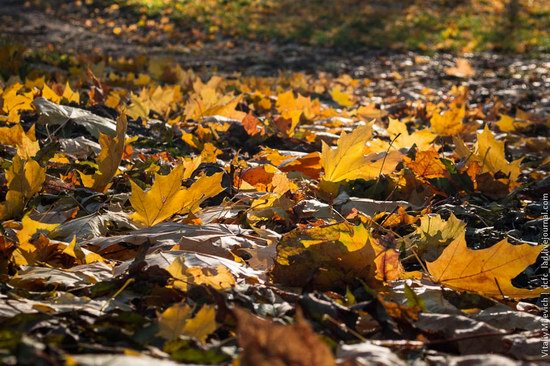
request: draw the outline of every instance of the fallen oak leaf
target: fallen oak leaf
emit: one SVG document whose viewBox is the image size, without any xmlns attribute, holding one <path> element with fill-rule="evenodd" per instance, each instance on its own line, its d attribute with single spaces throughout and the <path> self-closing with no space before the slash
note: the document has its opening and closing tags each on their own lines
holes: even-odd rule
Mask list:
<svg viewBox="0 0 550 366">
<path fill-rule="evenodd" d="M 456 290 L 477 292 L 486 296 L 497 298 L 505 296 L 516 299 L 537 297 L 543 292 L 544 288 L 537 288 L 533 290 L 515 287 L 511 281 L 535 261 L 540 252 L 544 249 L 544 246 L 533 246 L 528 244 L 512 245 L 505 239 L 488 248 L 475 250 L 468 248 L 464 232 L 449 244 L 438 258 L 432 262 L 427 262 L 427 268 L 434 280 Z"/>
</svg>

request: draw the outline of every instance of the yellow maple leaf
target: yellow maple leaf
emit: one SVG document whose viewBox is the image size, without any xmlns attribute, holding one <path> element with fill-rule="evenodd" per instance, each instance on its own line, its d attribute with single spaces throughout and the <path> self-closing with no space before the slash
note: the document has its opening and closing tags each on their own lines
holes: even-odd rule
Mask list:
<svg viewBox="0 0 550 366">
<path fill-rule="evenodd" d="M 204 344 L 209 334 L 215 331 L 217 327 L 215 319 L 216 311 L 214 305 L 203 305 L 201 309 L 193 316 L 193 308 L 187 304 L 177 303 L 165 310 L 159 317 L 159 328 L 158 335 L 166 339 L 171 340 L 178 339 L 181 335 L 195 338 Z"/>
<path fill-rule="evenodd" d="M 28 242 L 32 236 L 38 232 L 49 232 L 56 228 L 60 224 L 49 224 L 38 221 L 33 220 L 30 216 L 26 215 L 22 219 L 22 228 L 16 233 L 19 243 L 22 244 Z"/>
<path fill-rule="evenodd" d="M 46 169 L 41 167 L 36 161 L 32 160 L 24 161 L 18 155 L 13 158 L 12 166 L 6 172 L 6 176 L 8 184 L 8 191 L 6 195 L 6 201 L 0 204 L 0 220 L 5 220 L 18 215 L 22 212 L 29 199 L 36 193 L 40 191 L 46 175 Z"/>
<path fill-rule="evenodd" d="M 44 86 L 42 90 L 42 97 L 54 103 L 59 104 L 61 101 L 62 97 L 63 96 L 59 95 L 46 84 L 44 84 Z"/>
<path fill-rule="evenodd" d="M 507 175 L 512 182 L 516 181 L 521 171 L 520 166 L 522 159 L 517 159 L 512 162 L 508 162 L 505 157 L 505 149 L 504 142 L 496 140 L 494 136 L 486 125 L 482 133 L 478 134 L 476 147 L 475 151 L 475 155 L 482 169 L 482 172 L 491 172 L 493 175 L 499 171 Z"/>
<path fill-rule="evenodd" d="M 74 103 L 79 104 L 80 102 L 80 96 L 78 92 L 72 90 L 68 82 L 66 82 L 65 88 L 62 97 L 64 99 L 68 102 L 70 103 Z"/>
<path fill-rule="evenodd" d="M 74 236 L 72 241 L 69 244 L 63 251 L 62 253 L 66 254 L 74 258 L 78 264 L 89 264 L 97 262 L 105 262 L 104 258 L 98 254 L 85 250 L 78 245 L 76 238 L 76 236 Z"/>
<path fill-rule="evenodd" d="M 103 192 L 109 188 L 111 180 L 115 176 L 123 156 L 125 143 L 125 138 L 127 126 L 127 121 L 125 116 L 123 113 L 118 120 L 117 127 L 116 136 L 112 137 L 101 133 L 99 139 L 101 147 L 101 151 L 97 158 L 98 170 L 93 176 L 84 176 L 84 174 L 80 173 L 84 186 L 86 187 L 99 192 Z"/>
<path fill-rule="evenodd" d="M 425 259 L 431 261 L 435 260 L 441 253 L 447 245 L 464 233 L 466 224 L 451 213 L 449 220 L 444 220 L 439 214 L 435 215 L 425 215 L 420 218 L 420 223 L 414 232 L 409 235 L 412 244 L 417 247 L 417 252 Z"/>
<path fill-rule="evenodd" d="M 463 105 L 459 107 L 453 104 L 450 109 L 441 114 L 438 110 L 435 110 L 431 118 L 430 122 L 432 130 L 437 134 L 441 136 L 453 136 L 459 134 L 462 130 L 464 126 L 462 122 L 465 116 L 465 106 Z"/>
<path fill-rule="evenodd" d="M 202 176 L 193 183 L 188 189 L 184 190 L 184 196 L 183 203 L 179 212 L 181 215 L 189 212 L 196 212 L 200 207 L 198 206 L 207 199 L 215 196 L 223 191 L 224 189 L 221 184 L 223 176 L 223 173 L 219 172 L 209 176 Z"/>
<path fill-rule="evenodd" d="M 464 232 L 459 237 L 452 241 L 435 261 L 427 263 L 427 268 L 434 280 L 456 290 L 477 292 L 486 296 L 497 298 L 504 296 L 516 299 L 536 297 L 545 290 L 539 287 L 533 290 L 517 288 L 512 284 L 512 280 L 534 262 L 544 246 L 533 246 L 528 244 L 512 245 L 505 239 L 494 245 L 485 249 L 474 250 L 467 247 Z"/>
<path fill-rule="evenodd" d="M 390 117 L 387 130 L 391 143 L 391 148 L 396 150 L 403 149 L 409 149 L 415 144 L 420 151 L 429 149 L 432 145 L 432 143 L 437 136 L 427 129 L 416 131 L 411 134 L 408 131 L 406 124 Z M 390 142 L 389 142 L 378 139 L 368 143 L 368 150 L 371 152 L 379 152 L 388 151 L 390 148 Z"/>
<path fill-rule="evenodd" d="M 447 176 L 447 170 L 445 166 L 441 161 L 438 152 L 433 148 L 426 151 L 421 151 L 417 152 L 414 161 L 408 157 L 404 157 L 404 161 L 405 161 L 407 165 L 417 177 L 426 179 L 443 178 Z"/>
<path fill-rule="evenodd" d="M 22 125 L 18 124 L 11 127 L 0 127 L 0 144 L 5 144 L 15 146 L 17 147 L 17 154 L 24 159 L 29 159 L 35 156 L 40 149 L 39 143 L 36 138 L 35 133 L 35 128 L 34 124 L 25 134 Z"/>
<path fill-rule="evenodd" d="M 130 96 L 131 104 L 124 110 L 126 115 L 130 116 L 132 119 L 137 120 L 139 117 L 143 120 L 147 120 L 150 112 L 150 107 L 138 96 L 133 93 L 132 92 Z"/>
<path fill-rule="evenodd" d="M 185 257 L 177 257 L 166 269 L 174 279 L 173 286 L 182 291 L 187 291 L 190 285 L 207 285 L 219 290 L 224 290 L 233 286 L 236 282 L 235 278 L 229 269 L 222 264 L 213 264 L 208 267 L 191 267 L 186 264 Z"/>
<path fill-rule="evenodd" d="M 32 91 L 25 93 L 21 91 L 23 85 L 19 83 L 14 83 L 5 89 L 2 94 L 2 111 L 8 116 L 0 119 L 12 123 L 16 123 L 20 121 L 20 115 L 22 111 L 29 111 L 33 110 L 32 104 L 33 98 L 33 93 Z"/>
<path fill-rule="evenodd" d="M 343 107 L 349 107 L 353 105 L 354 104 L 353 99 L 353 94 L 342 90 L 340 87 L 335 87 L 331 89 L 330 94 L 333 100 L 339 105 Z"/>
<path fill-rule="evenodd" d="M 277 110 L 281 115 L 283 119 L 290 121 L 290 125 L 285 132 L 289 136 L 293 136 L 295 130 L 302 116 L 309 120 L 313 119 L 320 110 L 320 104 L 318 100 L 314 100 L 312 101 L 310 97 L 305 97 L 300 94 L 295 98 L 293 91 L 289 91 L 284 93 L 278 94 L 276 105 Z"/>
<path fill-rule="evenodd" d="M 221 83 L 222 79 L 218 77 L 212 77 L 206 85 L 199 80 L 193 84 L 194 92 L 190 96 L 186 104 L 184 113 L 186 119 L 200 120 L 205 117 L 217 115 L 241 121 L 246 116 L 246 112 L 237 111 L 236 108 L 242 99 L 242 95 L 237 96 L 229 95 L 225 95 L 217 90 Z"/>
<path fill-rule="evenodd" d="M 386 174 L 392 172 L 401 160 L 401 154 L 398 152 L 364 155 L 365 143 L 372 137 L 372 130 L 371 125 L 357 127 L 351 134 L 342 133 L 335 149 L 323 142 L 321 157 L 321 164 L 324 170 L 324 175 L 321 179 L 325 182 L 336 183 L 348 180 L 363 179 L 368 180 L 376 178 L 381 174 Z"/>
<path fill-rule="evenodd" d="M 399 253 L 393 249 L 387 249 L 376 240 L 365 225 L 354 226 L 346 222 L 313 228 L 307 230 L 297 229 L 285 235 L 277 246 L 277 255 L 272 274 L 275 281 L 291 286 L 302 286 L 306 283 L 313 284 L 323 289 L 332 288 L 342 285 L 355 278 L 362 278 L 372 286 L 378 285 L 380 281 L 386 281 L 397 279 L 403 271 L 399 261 Z"/>
<path fill-rule="evenodd" d="M 467 59 L 461 58 L 456 59 L 456 67 L 449 67 L 444 69 L 445 73 L 450 76 L 454 76 L 460 78 L 469 78 L 475 75 L 475 70 Z"/>
<path fill-rule="evenodd" d="M 223 189 L 221 186 L 222 173 L 217 173 L 211 176 L 200 177 L 190 188 L 186 189 L 182 187 L 182 181 L 187 173 L 184 165 L 178 165 L 170 174 L 163 176 L 155 174 L 155 180 L 150 190 L 146 192 L 139 187 L 135 182 L 131 181 L 132 192 L 130 198 L 131 205 L 136 211 L 132 216 L 132 218 L 148 226 L 153 226 L 163 221 L 177 213 L 182 213 L 192 212 L 198 209 L 200 204 L 206 199 L 220 193 Z"/>
</svg>

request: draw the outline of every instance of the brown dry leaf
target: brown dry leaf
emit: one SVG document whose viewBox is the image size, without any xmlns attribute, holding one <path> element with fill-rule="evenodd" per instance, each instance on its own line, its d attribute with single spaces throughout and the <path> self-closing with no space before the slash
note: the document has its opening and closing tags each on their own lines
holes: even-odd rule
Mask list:
<svg viewBox="0 0 550 366">
<path fill-rule="evenodd" d="M 283 325 L 259 318 L 242 309 L 233 309 L 238 321 L 238 342 L 243 349 L 239 361 L 241 366 L 332 366 L 336 364 L 332 353 L 326 344 L 318 337 L 304 320 L 298 320 L 294 325 Z"/>
<path fill-rule="evenodd" d="M 427 263 L 427 268 L 434 280 L 456 290 L 477 292 L 486 296 L 497 298 L 508 297 L 516 299 L 537 297 L 543 292 L 544 288 L 537 288 L 532 290 L 514 287 L 511 281 L 535 261 L 540 252 L 544 249 L 544 245 L 534 246 L 528 244 L 512 245 L 505 239 L 487 249 L 472 250 L 467 247 L 465 233 L 463 233 L 450 243 L 437 260 Z"/>
</svg>

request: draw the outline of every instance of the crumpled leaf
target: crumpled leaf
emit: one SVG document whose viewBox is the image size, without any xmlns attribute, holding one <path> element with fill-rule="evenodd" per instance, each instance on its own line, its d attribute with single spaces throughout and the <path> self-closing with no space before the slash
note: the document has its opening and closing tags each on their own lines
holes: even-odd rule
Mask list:
<svg viewBox="0 0 550 366">
<path fill-rule="evenodd" d="M 434 280 L 456 290 L 476 292 L 494 298 L 510 297 L 516 299 L 536 297 L 545 290 L 541 288 L 529 289 L 515 287 L 511 281 L 535 261 L 540 252 L 544 249 L 544 246 L 533 246 L 528 244 L 512 245 L 505 239 L 486 249 L 473 250 L 468 248 L 464 233 L 449 244 L 437 260 L 427 263 L 427 268 Z"/>
<path fill-rule="evenodd" d="M 34 99 L 33 104 L 37 109 L 40 115 L 38 123 L 54 125 L 60 125 L 70 120 L 86 128 L 94 137 L 99 138 L 101 133 L 111 136 L 116 136 L 116 122 L 110 119 L 96 115 L 86 110 L 78 108 L 55 104 L 42 97 Z"/>
</svg>

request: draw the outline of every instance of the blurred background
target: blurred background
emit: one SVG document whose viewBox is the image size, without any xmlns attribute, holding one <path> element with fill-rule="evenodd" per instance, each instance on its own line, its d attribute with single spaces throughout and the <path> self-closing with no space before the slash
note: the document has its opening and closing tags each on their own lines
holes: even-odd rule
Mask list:
<svg viewBox="0 0 550 366">
<path fill-rule="evenodd" d="M 1 0 L 2 5 L 17 3 L 29 9 L 40 9 L 56 18 L 76 22 L 93 32 L 104 32 L 139 43 L 166 44 L 172 47 L 201 47 L 202 43 L 232 40 L 236 42 L 250 40 L 300 43 L 320 47 L 401 49 L 429 52 L 439 51 L 464 52 L 495 51 L 521 53 L 546 53 L 550 47 L 550 1 L 540 0 L 375 0 L 371 1 L 351 0 L 78 0 L 66 1 L 46 0 L 20 1 Z M 2 31 L 4 39 L 14 30 Z M 3 9 L 0 14 L 11 16 L 9 10 Z"/>
</svg>

